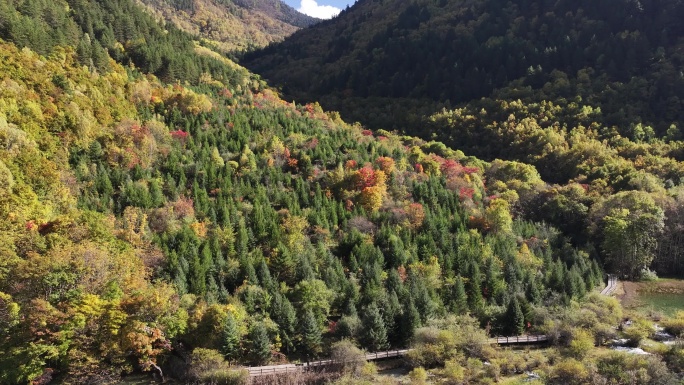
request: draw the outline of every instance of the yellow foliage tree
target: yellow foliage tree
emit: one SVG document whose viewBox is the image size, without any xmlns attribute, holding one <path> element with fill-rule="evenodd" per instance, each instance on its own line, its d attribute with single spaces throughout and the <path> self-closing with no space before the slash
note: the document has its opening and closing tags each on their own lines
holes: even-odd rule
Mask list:
<svg viewBox="0 0 684 385">
<path fill-rule="evenodd" d="M 386 188 L 383 186 L 373 186 L 369 187 L 365 187 L 361 192 L 360 197 L 360 202 L 364 208 L 368 211 L 373 212 L 379 210 L 383 203 L 383 198 L 386 192 Z"/>
<path fill-rule="evenodd" d="M 543 265 L 543 261 L 532 253 L 526 243 L 523 243 L 518 252 L 516 256 L 516 260 L 523 266 L 529 268 L 538 269 Z"/>
<path fill-rule="evenodd" d="M 485 218 L 491 230 L 495 232 L 510 233 L 512 230 L 512 218 L 510 212 L 510 205 L 505 199 L 493 199 L 490 203 L 485 212 Z"/>
</svg>

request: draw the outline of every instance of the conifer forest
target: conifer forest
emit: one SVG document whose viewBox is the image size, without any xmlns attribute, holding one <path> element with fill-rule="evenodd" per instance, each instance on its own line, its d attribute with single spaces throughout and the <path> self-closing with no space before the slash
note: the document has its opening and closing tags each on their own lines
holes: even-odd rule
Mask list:
<svg viewBox="0 0 684 385">
<path fill-rule="evenodd" d="M 684 277 L 684 4 L 681 0 L 544 1 L 538 0 L 359 0 L 331 20 L 320 21 L 276 0 L 0 0 L 0 384 L 407 384 L 682 384 L 684 377 L 684 289 L 667 293 L 681 296 L 680 312 L 639 311 L 626 305 L 631 285 L 675 287 Z M 324 369 L 258 377 L 248 368 L 311 362 L 332 359 Z M 543 345 L 510 348 L 491 338 L 543 335 Z M 400 359 L 368 362 L 365 353 L 405 350 Z M 600 294 L 610 277 L 617 277 L 617 292 Z M 384 374 L 390 366 L 403 372 L 397 377 Z"/>
</svg>

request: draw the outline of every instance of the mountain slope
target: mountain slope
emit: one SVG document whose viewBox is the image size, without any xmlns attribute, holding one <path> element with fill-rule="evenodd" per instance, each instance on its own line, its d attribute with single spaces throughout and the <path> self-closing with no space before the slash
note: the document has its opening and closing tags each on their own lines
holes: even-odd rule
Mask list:
<svg viewBox="0 0 684 385">
<path fill-rule="evenodd" d="M 618 302 L 588 294 L 602 279 L 599 255 L 610 269 L 625 275 L 639 275 L 663 244 L 676 267 L 684 250 L 680 228 L 662 231 L 663 224 L 684 211 L 684 196 L 676 186 L 663 187 L 653 172 L 670 165 L 664 153 L 681 151 L 682 143 L 654 146 L 622 140 L 621 150 L 646 158 L 626 166 L 642 167 L 642 190 L 612 194 L 606 183 L 548 186 L 531 165 L 501 160 L 485 162 L 438 143 L 347 124 L 335 113 L 325 113 L 317 103 L 302 105 L 286 102 L 251 74 L 207 48 L 195 45 L 190 35 L 171 26 L 160 26 L 131 0 L 0 0 L 0 32 L 8 41 L 0 41 L 0 267 L 0 384 L 116 383 L 124 373 L 149 372 L 184 383 L 249 383 L 238 365 L 256 365 L 271 361 L 302 360 L 329 354 L 334 342 L 345 339 L 374 351 L 407 345 L 414 335 L 424 349 L 411 358 L 416 365 L 448 367 L 435 374 L 463 379 L 463 372 L 488 382 L 520 374 L 509 353 L 488 348 L 483 325 L 493 333 L 549 332 L 590 341 L 607 338 L 621 318 Z M 668 383 L 669 373 L 659 355 L 633 364 L 635 383 Z M 548 362 L 531 356 L 529 363 L 560 383 L 567 382 L 567 368 L 554 353 Z M 579 375 L 591 372 L 595 383 L 607 383 L 621 357 L 608 357 L 610 363 L 581 366 Z M 601 144 L 574 136 L 572 142 L 590 143 L 587 153 L 596 155 Z M 523 109 L 519 103 L 492 111 L 494 116 Z M 667 358 L 675 371 L 680 363 L 675 346 Z M 571 244 L 573 232 L 585 236 L 582 250 Z M 470 115 L 443 115 L 446 126 Z M 376 383 L 380 379 L 364 373 L 363 382 Z M 484 371 L 483 359 L 501 370 Z M 332 380 L 336 374 L 326 373 L 315 382 Z M 546 105 L 540 116 L 559 109 Z M 562 231 L 546 223 L 563 223 Z"/>
<path fill-rule="evenodd" d="M 663 135 L 672 123 L 681 127 L 684 120 L 681 104 L 684 100 L 684 27 L 680 21 L 684 14 L 684 4 L 679 0 L 621 1 L 512 1 L 505 4 L 492 0 L 426 1 L 388 1 L 362 0 L 335 19 L 297 33 L 285 41 L 248 56 L 244 64 L 282 88 L 287 95 L 306 100 L 320 100 L 325 107 L 341 111 L 344 117 L 380 128 L 407 128 L 415 112 L 428 115 L 444 106 L 453 106 L 482 98 L 505 94 L 537 102 L 545 99 L 581 97 L 584 102 L 603 109 L 605 125 L 621 125 L 625 134 L 630 123 L 642 122 Z"/>
<path fill-rule="evenodd" d="M 276 19 L 291 25 L 301 28 L 308 27 L 322 20 L 301 13 L 287 4 L 280 0 L 233 0 L 235 4 L 248 9 L 254 9 L 262 12 Z"/>
<path fill-rule="evenodd" d="M 491 321 L 497 331 L 514 330 L 502 313 L 513 300 L 529 309 L 545 300 L 560 302 L 581 298 L 601 281 L 601 267 L 573 248 L 553 228 L 513 219 L 507 201 L 490 196 L 483 181 L 491 166 L 440 145 L 390 134 L 375 136 L 323 112 L 317 105 L 293 106 L 267 90 L 241 89 L 240 85 L 203 84 L 200 91 L 160 83 L 155 77 L 130 74 L 114 61 L 102 76 L 79 64 L 73 47 L 58 48 L 47 58 L 6 43 L 0 43 L 0 70 L 5 74 L 0 91 L 0 215 L 8 220 L 0 221 L 0 382 L 9 384 L 61 380 L 68 383 L 103 383 L 133 371 L 173 372 L 187 382 L 213 381 L 197 375 L 202 358 L 178 361 L 177 355 L 223 354 L 238 363 L 262 364 L 281 352 L 292 358 L 320 355 L 328 342 L 350 337 L 376 350 L 404 345 L 423 320 L 468 312 Z M 372 321 L 383 333 L 366 336 L 358 326 Z M 542 185 L 531 168 L 523 187 Z M 358 315 L 373 309 L 381 315 L 370 321 Z M 227 332 L 239 345 L 225 351 Z M 487 178 L 493 181 L 514 176 L 500 172 Z M 329 326 L 339 321 L 339 331 Z"/>
<path fill-rule="evenodd" d="M 299 29 L 307 27 L 319 21 L 319 20 L 300 13 L 280 0 L 144 0 L 137 0 L 146 6 L 149 11 L 165 21 L 172 23 L 187 32 L 206 39 L 225 52 L 239 52 L 263 47 L 273 42 L 279 42 Z"/>
</svg>

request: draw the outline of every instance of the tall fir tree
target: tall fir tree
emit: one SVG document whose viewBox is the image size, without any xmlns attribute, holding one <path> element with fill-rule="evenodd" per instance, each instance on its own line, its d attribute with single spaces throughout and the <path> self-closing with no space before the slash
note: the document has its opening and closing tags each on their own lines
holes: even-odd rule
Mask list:
<svg viewBox="0 0 684 385">
<path fill-rule="evenodd" d="M 507 332 L 512 335 L 520 335 L 524 333 L 525 327 L 525 322 L 524 314 L 521 307 L 517 296 L 513 296 L 508 305 L 507 310 L 505 313 L 505 318 L 504 323 L 506 324 Z"/>
<path fill-rule="evenodd" d="M 468 298 L 465 291 L 465 288 L 462 277 L 459 274 L 455 279 L 452 290 L 452 295 L 450 299 L 451 307 L 451 311 L 456 314 L 465 314 L 468 310 Z"/>
<path fill-rule="evenodd" d="M 250 329 L 248 337 L 249 341 L 249 357 L 251 362 L 257 365 L 262 365 L 268 362 L 271 356 L 271 346 L 270 341 L 266 327 L 262 322 L 256 322 Z"/>
<path fill-rule="evenodd" d="M 222 342 L 221 351 L 226 359 L 231 362 L 237 359 L 240 355 L 240 337 L 237 323 L 232 315 L 228 315 L 224 323 L 222 333 Z"/>
<path fill-rule="evenodd" d="M 362 341 L 367 348 L 372 351 L 380 351 L 386 349 L 388 345 L 387 329 L 382 316 L 377 306 L 373 303 L 366 307 L 362 320 Z"/>
<path fill-rule="evenodd" d="M 316 357 L 322 350 L 322 344 L 321 329 L 312 310 L 308 310 L 304 312 L 301 320 L 300 329 L 301 345 L 304 353 L 310 358 Z"/>
</svg>

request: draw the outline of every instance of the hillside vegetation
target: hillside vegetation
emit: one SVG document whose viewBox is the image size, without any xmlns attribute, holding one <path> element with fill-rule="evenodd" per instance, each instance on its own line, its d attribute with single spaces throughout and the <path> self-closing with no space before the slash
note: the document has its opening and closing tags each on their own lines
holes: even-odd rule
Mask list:
<svg viewBox="0 0 684 385">
<path fill-rule="evenodd" d="M 526 316 L 521 312 L 548 300 L 562 303 L 581 296 L 600 282 L 600 267 L 573 248 L 551 227 L 513 220 L 506 201 L 489 195 L 481 177 L 491 166 L 435 144 L 389 134 L 377 137 L 326 115 L 315 104 L 297 107 L 281 101 L 269 91 L 256 89 L 237 92 L 234 86 L 204 85 L 199 93 L 180 86 L 164 86 L 151 77 L 129 75 L 113 61 L 107 74 L 99 75 L 77 65 L 75 52 L 59 49 L 47 59 L 6 44 L 2 45 L 4 82 L 2 104 L 3 181 L 3 254 L 3 355 L 0 361 L 4 381 L 19 382 L 55 372 L 83 379 L 96 373 L 113 375 L 123 368 L 151 369 L 178 342 L 192 348 L 224 349 L 226 355 L 242 362 L 266 363 L 276 351 L 302 357 L 319 355 L 326 339 L 346 337 L 363 341 L 372 351 L 403 344 L 423 321 L 451 312 L 475 314 L 504 331 L 521 332 Z M 512 325 L 504 315 L 508 311 L 521 311 Z M 238 338 L 239 344 L 226 347 L 226 338 Z"/>
<path fill-rule="evenodd" d="M 415 366 L 450 368 L 456 382 L 460 365 L 467 368 L 468 382 L 496 380 L 497 373 L 484 371 L 482 360 L 493 358 L 502 366 L 507 356 L 472 349 L 462 356 L 455 347 L 472 346 L 486 333 L 509 335 L 538 332 L 555 335 L 554 342 L 569 349 L 579 360 L 587 350 L 613 336 L 620 309 L 614 301 L 587 294 L 602 283 L 604 266 L 625 276 L 639 276 L 654 260 L 680 267 L 678 226 L 664 226 L 680 208 L 677 183 L 665 184 L 656 170 L 643 172 L 641 191 L 617 188 L 619 181 L 547 185 L 534 165 L 508 160 L 483 161 L 437 142 L 345 123 L 336 112 L 326 112 L 316 103 L 287 103 L 255 76 L 172 25 L 160 25 L 131 0 L 0 1 L 0 219 L 0 384 L 107 383 L 134 372 L 151 372 L 190 383 L 242 383 L 245 375 L 228 367 L 310 359 L 329 354 L 334 342 L 345 339 L 370 351 L 424 344 L 423 354 L 413 356 Z M 631 360 L 622 355 L 583 365 L 573 360 L 546 371 L 559 381 L 579 367 L 576 378 L 671 383 L 673 371 L 681 371 L 682 348 L 663 348 L 656 358 Z M 630 364 L 626 376 L 616 376 L 612 367 Z M 625 143 L 646 152 L 653 148 L 625 139 Z M 512 366 L 501 369 L 506 373 L 520 371 Z"/>
<path fill-rule="evenodd" d="M 682 274 L 679 240 L 681 164 L 684 87 L 682 46 L 684 33 L 678 19 L 684 11 L 681 1 L 566 2 L 516 1 L 504 5 L 493 1 L 367 1 L 361 1 L 334 19 L 299 32 L 286 41 L 247 56 L 245 64 L 274 83 L 282 85 L 284 93 L 303 99 L 317 99 L 327 108 L 339 109 L 345 119 L 358 120 L 372 128 L 396 128 L 419 137 L 435 139 L 488 161 L 502 159 L 533 164 L 546 182 L 558 184 L 533 199 L 529 197 L 510 201 L 527 218 L 555 224 L 579 246 L 593 244 L 588 250 L 602 256 L 611 271 L 626 272 L 610 260 L 634 260 L 608 246 L 603 235 L 595 237 L 590 233 L 605 227 L 592 225 L 592 212 L 602 210 L 601 199 L 616 194 L 648 195 L 664 214 L 643 227 L 664 236 L 638 242 L 659 254 L 654 267 L 666 274 Z M 632 212 L 629 203 L 618 207 Z M 582 186 L 567 190 L 562 185 Z"/>
<path fill-rule="evenodd" d="M 139 0 L 151 13 L 160 18 L 195 36 L 200 37 L 223 52 L 232 54 L 264 47 L 270 43 L 281 41 L 299 29 L 307 27 L 319 21 L 319 20 L 300 13 L 280 0 L 240 0 L 236 1 L 226 0 Z"/>
<path fill-rule="evenodd" d="M 678 0 L 618 1 L 541 1 L 519 0 L 502 3 L 494 0 L 418 1 L 361 0 L 334 19 L 299 32 L 283 43 L 272 45 L 247 57 L 247 66 L 283 88 L 286 94 L 302 99 L 319 100 L 327 108 L 339 110 L 345 118 L 359 121 L 374 128 L 407 129 L 422 115 L 483 98 L 521 98 L 525 102 L 555 101 L 562 98 L 602 108 L 601 124 L 618 127 L 625 136 L 632 136 L 631 125 L 639 123 L 652 127 L 658 136 L 663 136 L 673 123 L 680 127 L 684 119 L 681 107 L 684 91 L 682 44 L 684 5 Z"/>
</svg>

